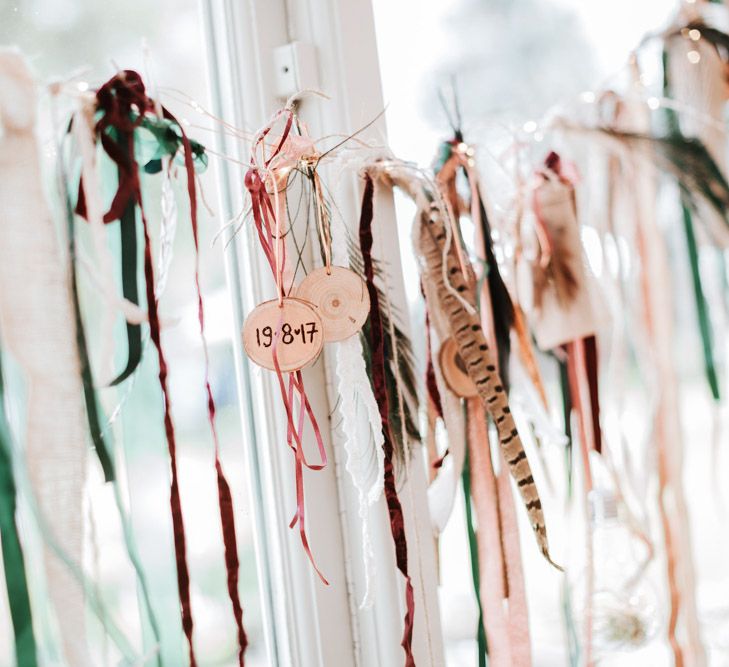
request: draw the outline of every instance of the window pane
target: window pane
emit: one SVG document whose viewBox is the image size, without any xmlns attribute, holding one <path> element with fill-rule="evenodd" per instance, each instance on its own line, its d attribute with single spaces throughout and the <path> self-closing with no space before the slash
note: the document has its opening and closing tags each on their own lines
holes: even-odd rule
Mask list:
<svg viewBox="0 0 729 667">
<path fill-rule="evenodd" d="M 206 145 L 213 145 L 212 124 L 193 109 L 193 100 L 209 109 L 201 12 L 197 0 L 124 1 L 66 0 L 3 0 L 0 4 L 0 44 L 17 44 L 28 56 L 41 81 L 76 73 L 93 86 L 107 80 L 118 68 L 138 70 L 146 78 L 151 90 L 179 119 L 189 124 L 188 133 Z M 236 663 L 236 631 L 227 591 L 212 444 L 208 423 L 193 271 L 194 254 L 186 198 L 185 177 L 182 171 L 176 185 L 176 202 L 180 212 L 170 273 L 160 306 L 178 448 L 181 490 L 191 577 L 197 655 L 201 665 L 228 665 Z M 116 389 L 99 390 L 106 419 L 120 411 L 109 426 L 118 447 L 123 447 L 126 468 L 121 482 L 161 627 L 164 664 L 184 664 L 186 651 L 180 625 L 169 503 L 169 461 L 162 420 L 162 405 L 154 348 L 147 342 L 142 364 L 135 376 Z M 211 375 L 224 468 L 233 492 L 240 559 L 240 593 L 250 645 L 245 663 L 254 667 L 267 665 L 252 533 L 252 515 L 244 470 L 244 446 L 239 414 L 232 346 L 233 325 L 225 279 L 222 243 L 210 245 L 219 225 L 213 169 L 200 176 L 205 203 L 199 205 L 201 264 Z M 90 573 L 96 572 L 104 600 L 124 632 L 140 647 L 139 611 L 134 574 L 127 557 L 111 488 L 95 476 L 89 484 L 94 536 L 85 565 Z M 101 345 L 96 328 L 99 300 L 82 274 L 82 289 L 92 360 L 98 359 Z M 159 229 L 161 177 L 149 177 L 144 184 L 145 209 L 153 229 Z M 42 117 L 42 140 L 47 162 L 49 187 L 53 182 L 53 130 L 47 117 Z M 95 664 L 110 664 L 102 634 L 90 619 L 89 632 Z M 10 624 L 0 623 L 0 665 L 12 664 L 12 646 Z M 122 322 L 117 322 L 115 367 L 123 368 L 126 345 Z M 109 240 L 113 248 L 118 244 L 118 225 L 110 225 Z"/>
</svg>

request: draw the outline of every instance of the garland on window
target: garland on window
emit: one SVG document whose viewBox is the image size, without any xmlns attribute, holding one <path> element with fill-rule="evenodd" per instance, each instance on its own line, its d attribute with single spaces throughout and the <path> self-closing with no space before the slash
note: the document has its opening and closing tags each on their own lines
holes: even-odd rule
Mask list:
<svg viewBox="0 0 729 667">
<path fill-rule="evenodd" d="M 429 462 L 428 502 L 434 535 L 442 533 L 463 485 L 473 583 L 479 610 L 477 630 L 479 665 L 530 665 L 532 658 L 514 489 L 519 494 L 542 555 L 554 566 L 542 504 L 550 495 L 549 442 L 564 446 L 567 508 L 581 513 L 583 531 L 570 531 L 578 549 L 565 549 L 564 610 L 572 664 L 591 664 L 609 648 L 640 648 L 659 633 L 660 622 L 641 599 L 660 535 L 670 612 L 665 631 L 676 664 L 704 659 L 695 600 L 689 521 L 681 480 L 683 460 L 672 344 L 672 307 L 666 238 L 655 205 L 660 176 L 675 186 L 707 389 L 717 404 L 722 397 L 722 358 L 716 344 L 726 285 L 709 276 L 702 258 L 729 243 L 729 197 L 721 113 L 726 97 L 729 39 L 696 8 L 687 8 L 662 36 L 665 94 L 670 109 L 654 122 L 641 99 L 605 90 L 595 101 L 594 117 L 549 121 L 555 147 L 534 158 L 518 141 L 512 209 L 495 215 L 478 171 L 475 147 L 466 143 L 458 120 L 430 172 L 392 158 L 365 159 L 363 193 L 357 233 L 334 220 L 336 209 L 320 167 L 338 154 L 310 137 L 291 100 L 254 136 L 243 180 L 255 233 L 275 289 L 272 299 L 252 308 L 243 328 L 243 344 L 252 361 L 273 372 L 286 420 L 286 444 L 294 456 L 296 512 L 289 526 L 297 529 L 304 552 L 324 584 L 307 532 L 304 470 L 320 471 L 329 464 L 325 437 L 305 388 L 304 373 L 330 347 L 348 472 L 357 491 L 365 577 L 364 607 L 372 603 L 376 564 L 370 536 L 370 509 L 384 493 L 398 570 L 405 580 L 402 646 L 406 665 L 414 667 L 413 633 L 416 608 L 400 485 L 416 457 L 422 421 Z M 79 95 L 58 154 L 58 179 L 66 215 L 67 254 L 58 251 L 53 221 L 40 188 L 32 78 L 20 58 L 2 53 L 0 64 L 3 178 L 0 195 L 6 242 L 0 250 L 0 321 L 3 353 L 16 362 L 30 396 L 24 426 L 14 432 L 0 376 L 0 532 L 18 664 L 39 664 L 43 644 L 34 635 L 32 570 L 42 562 L 67 661 L 86 665 L 85 605 L 89 604 L 127 661 L 140 659 L 106 613 L 83 569 L 83 496 L 87 431 L 105 480 L 113 485 L 126 542 L 156 650 L 160 631 L 119 489 L 119 464 L 97 393 L 101 387 L 131 386 L 151 340 L 156 352 L 171 473 L 170 501 L 181 617 L 191 665 L 197 665 L 185 532 L 177 469 L 177 449 L 159 307 L 168 273 L 177 215 L 172 188 L 177 166 L 185 173 L 195 260 L 193 279 L 205 365 L 204 397 L 213 444 L 228 593 L 236 622 L 239 665 L 247 645 L 238 590 L 239 564 L 231 493 L 220 458 L 200 284 L 196 168 L 205 168 L 205 147 L 191 140 L 173 115 L 148 95 L 139 73 L 123 70 L 93 93 Z M 377 186 L 402 188 L 417 204 L 413 233 L 425 310 L 423 380 L 419 383 L 415 355 L 390 299 L 386 268 L 375 255 Z M 596 539 L 605 516 L 619 524 L 641 553 L 626 566 L 620 586 L 606 587 Z M 651 430 L 629 442 L 613 425 L 626 397 L 613 395 L 632 386 L 626 371 L 637 368 Z M 84 310 L 79 277 L 89 269 L 104 299 L 102 360 L 109 368 L 92 365 L 94 328 Z M 155 239 L 143 205 L 142 179 L 157 174 L 164 180 L 160 237 Z M 27 549 L 16 512 L 25 502 L 30 508 L 47 550 L 41 557 Z M 127 338 L 125 362 L 111 371 L 112 326 L 121 313 Z M 598 283 L 583 238 L 586 229 L 595 235 L 605 264 Z M 592 154 L 581 176 L 570 161 L 577 144 Z M 106 226 L 118 223 L 119 257 L 111 256 Z M 563 434 L 549 421 L 549 405 L 562 405 Z M 106 184 L 98 164 L 111 161 L 116 177 Z M 76 237 L 88 233 L 94 252 L 91 262 Z M 318 461 L 305 456 L 307 437 L 315 440 Z M 588 196 L 603 207 L 597 215 L 581 198 Z M 295 190 L 302 194 L 299 207 L 289 206 Z M 725 282 L 724 257 L 714 259 Z M 107 205 L 103 192 L 111 184 L 114 193 Z M 635 62 L 633 90 L 641 88 Z M 659 493 L 648 498 L 655 477 Z"/>
</svg>

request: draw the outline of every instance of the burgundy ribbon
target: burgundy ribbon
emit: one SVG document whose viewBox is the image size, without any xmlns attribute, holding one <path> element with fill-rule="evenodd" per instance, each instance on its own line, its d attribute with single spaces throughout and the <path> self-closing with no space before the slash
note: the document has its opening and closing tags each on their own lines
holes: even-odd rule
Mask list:
<svg viewBox="0 0 729 667">
<path fill-rule="evenodd" d="M 248 642 L 242 619 L 242 607 L 238 591 L 239 573 L 239 560 L 232 495 L 221 464 L 220 455 L 219 439 L 215 422 L 216 409 L 210 382 L 210 368 L 208 350 L 205 335 L 205 321 L 199 270 L 199 243 L 196 188 L 193 154 L 190 142 L 180 123 L 164 106 L 162 110 L 165 117 L 177 124 L 180 129 L 182 141 L 190 207 L 190 216 L 195 252 L 195 263 L 194 278 L 198 307 L 199 332 L 204 352 L 204 378 L 207 401 L 208 419 L 214 446 L 215 465 L 220 515 L 227 575 L 227 587 L 233 610 L 237 630 L 239 667 L 244 667 L 244 655 Z"/>
<path fill-rule="evenodd" d="M 142 210 L 143 231 L 145 244 L 144 249 L 144 266 L 150 335 L 158 354 L 159 372 L 159 380 L 163 395 L 164 409 L 164 422 L 171 467 L 171 478 L 170 499 L 177 569 L 178 591 L 181 606 L 182 626 L 188 641 L 189 649 L 190 667 L 196 667 L 196 662 L 193 644 L 193 622 L 190 597 L 190 581 L 186 555 L 186 538 L 178 482 L 176 444 L 175 434 L 171 414 L 169 392 L 167 382 L 167 366 L 161 343 L 158 307 L 154 290 L 154 276 L 150 241 L 147 220 Z"/>
<path fill-rule="evenodd" d="M 104 112 L 94 128 L 106 153 L 117 165 L 119 172 L 118 188 L 103 221 L 110 222 L 120 218 L 130 201 L 139 207 L 143 224 L 144 240 L 144 267 L 150 335 L 158 355 L 159 379 L 164 401 L 164 422 L 171 467 L 170 500 L 173 528 L 178 586 L 183 629 L 188 640 L 190 667 L 197 666 L 193 644 L 193 622 L 190 594 L 190 580 L 186 554 L 186 538 L 178 483 L 176 443 L 167 378 L 167 365 L 162 346 L 150 240 L 147 220 L 144 213 L 137 162 L 134 158 L 134 130 L 141 124 L 144 114 L 155 112 L 155 103 L 146 94 L 144 84 L 139 74 L 131 70 L 126 70 L 116 75 L 100 88 L 97 94 L 97 108 Z M 207 346 L 204 335 L 204 313 L 199 276 L 199 251 L 195 178 L 192 148 L 182 126 L 168 110 L 162 107 L 163 117 L 176 123 L 180 129 L 186 169 L 191 222 L 195 248 L 195 284 L 197 295 L 200 333 L 205 353 L 205 384 L 208 418 L 214 443 L 215 462 L 221 523 L 224 545 L 228 588 L 237 627 L 239 648 L 238 663 L 243 666 L 247 639 L 242 621 L 242 608 L 238 592 L 239 565 L 232 496 L 219 459 L 219 441 L 215 424 L 215 405 L 209 378 L 209 364 Z M 120 131 L 128 144 L 122 148 L 107 132 L 112 127 Z M 80 185 L 77 212 L 85 216 L 85 203 Z"/>
<path fill-rule="evenodd" d="M 383 327 L 379 307 L 379 297 L 374 282 L 374 271 L 372 257 L 373 236 L 372 231 L 374 186 L 370 176 L 366 174 L 359 229 L 359 236 L 366 282 L 370 300 L 369 330 L 371 357 L 371 369 L 374 393 L 380 414 L 384 439 L 383 445 L 384 457 L 384 489 L 388 508 L 392 538 L 395 546 L 396 564 L 406 581 L 406 612 L 404 620 L 404 631 L 401 643 L 406 655 L 405 667 L 416 667 L 412 651 L 412 643 L 414 612 L 414 591 L 408 571 L 407 545 L 402 507 L 397 492 L 393 461 L 394 451 L 392 435 L 389 420 L 389 409 L 386 382 Z"/>
</svg>

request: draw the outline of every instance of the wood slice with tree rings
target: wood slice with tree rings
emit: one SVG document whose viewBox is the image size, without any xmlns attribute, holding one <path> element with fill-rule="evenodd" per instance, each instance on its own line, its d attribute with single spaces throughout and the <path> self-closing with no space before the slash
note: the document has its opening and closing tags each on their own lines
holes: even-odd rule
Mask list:
<svg viewBox="0 0 729 667">
<path fill-rule="evenodd" d="M 288 297 L 283 299 L 282 304 L 276 299 L 259 304 L 246 318 L 242 331 L 244 349 L 251 360 L 258 365 L 270 370 L 275 370 L 273 358 L 274 342 L 276 340 L 276 350 L 279 367 L 282 372 L 289 372 L 301 369 L 314 362 L 321 352 L 324 340 L 322 323 L 314 308 L 306 302 L 296 298 Z"/>
<path fill-rule="evenodd" d="M 354 272 L 344 267 L 330 266 L 330 273 L 323 267 L 309 273 L 296 290 L 296 297 L 311 303 L 321 319 L 324 330 L 324 341 L 329 342 L 345 340 L 360 331 L 367 319 L 370 308 L 369 296 L 365 282 Z"/>
<path fill-rule="evenodd" d="M 456 396 L 463 398 L 472 398 L 478 396 L 478 391 L 476 386 L 468 374 L 467 370 L 463 361 L 459 354 L 457 344 L 453 338 L 448 338 L 441 344 L 438 356 L 441 372 L 448 387 Z"/>
</svg>

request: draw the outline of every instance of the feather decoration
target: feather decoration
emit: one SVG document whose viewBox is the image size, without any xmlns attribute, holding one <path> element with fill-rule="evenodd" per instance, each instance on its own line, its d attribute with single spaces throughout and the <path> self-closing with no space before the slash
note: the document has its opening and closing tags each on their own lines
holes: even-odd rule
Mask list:
<svg viewBox="0 0 729 667">
<path fill-rule="evenodd" d="M 542 506 L 524 449 L 509 408 L 505 390 L 496 369 L 495 361 L 484 336 L 478 317 L 475 313 L 469 313 L 462 303 L 445 287 L 443 275 L 447 274 L 454 289 L 461 294 L 467 294 L 469 289 L 459 269 L 454 253 L 448 253 L 444 259 L 443 252 L 446 236 L 445 225 L 435 206 L 422 212 L 419 223 L 416 223 L 418 244 L 426 265 L 427 279 L 435 282 L 443 310 L 449 315 L 451 331 L 469 375 L 478 389 L 481 401 L 492 417 L 496 426 L 503 454 L 521 494 L 540 549 L 547 560 L 553 563 L 550 556 Z"/>
<path fill-rule="evenodd" d="M 700 220 L 702 203 L 707 204 L 717 213 L 723 224 L 721 230 L 706 226 L 706 231 L 719 247 L 729 246 L 729 183 L 702 141 L 696 138 L 684 136 L 675 132 L 663 136 L 623 131 L 609 127 L 597 126 L 591 127 L 571 128 L 591 134 L 597 134 L 604 137 L 614 144 L 616 149 L 622 149 L 643 159 L 648 155 L 659 169 L 675 178 L 690 208 Z"/>
<path fill-rule="evenodd" d="M 461 478 L 467 452 L 466 443 L 466 425 L 460 397 L 456 396 L 449 388 L 444 378 L 437 355 L 432 355 L 434 359 L 433 367 L 434 379 L 441 399 L 442 417 L 446 430 L 448 448 L 445 452 L 449 455 L 437 461 L 439 471 L 428 487 L 428 501 L 432 526 L 436 535 L 442 532 L 452 512 L 457 495 L 459 478 Z M 436 289 L 432 283 L 423 283 L 425 300 L 433 335 L 431 343 L 440 345 L 450 336 L 448 323 L 437 306 L 438 300 Z"/>
<path fill-rule="evenodd" d="M 382 496 L 384 475 L 384 439 L 380 416 L 363 355 L 363 342 L 361 336 L 353 336 L 335 344 L 335 353 L 338 397 L 337 411 L 341 419 L 340 431 L 343 437 L 346 454 L 346 468 L 358 493 L 359 505 L 359 517 L 362 527 L 362 543 L 365 578 L 365 593 L 360 606 L 367 609 L 373 602 L 371 583 L 376 575 L 376 566 L 370 534 L 369 519 L 369 508 Z M 332 260 L 335 265 L 346 266 L 349 260 L 346 238 L 346 228 L 342 225 L 332 224 Z"/>
<path fill-rule="evenodd" d="M 493 315 L 494 331 L 498 355 L 500 372 L 507 391 L 510 384 L 509 379 L 509 362 L 511 350 L 510 333 L 515 324 L 515 313 L 514 306 L 506 286 L 499 270 L 494 251 L 494 245 L 490 225 L 483 200 L 479 195 L 480 218 L 482 227 L 481 234 L 483 241 L 486 263 L 488 286 Z"/>
<path fill-rule="evenodd" d="M 694 72 L 695 65 L 688 62 L 685 56 L 686 49 L 695 47 L 692 41 L 690 48 L 683 41 L 665 45 L 663 53 L 664 94 L 674 98 L 680 103 L 689 105 L 706 117 L 715 119 L 715 123 L 698 122 L 689 115 L 679 116 L 674 109 L 666 109 L 665 114 L 670 131 L 674 134 L 694 136 L 703 143 L 722 174 L 726 174 L 726 128 L 721 120 L 725 101 L 724 91 L 719 89 L 719 79 L 724 69 L 719 56 L 706 46 L 706 53 L 699 63 L 699 72 Z M 708 306 L 699 265 L 699 246 L 693 220 L 694 216 L 686 194 L 682 192 L 681 197 L 682 219 L 688 257 L 692 278 L 699 331 L 702 343 L 705 375 L 714 400 L 720 400 L 720 390 L 715 361 L 712 330 Z M 716 212 L 702 207 L 695 215 L 709 228 L 723 231 L 723 221 L 717 218 Z"/>
<path fill-rule="evenodd" d="M 719 55 L 725 62 L 729 61 L 729 34 L 717 28 L 708 25 L 702 20 L 694 20 L 679 28 L 673 30 L 667 34 L 667 39 L 671 39 L 680 37 L 685 38 L 691 31 L 695 30 L 699 32 L 699 39 L 705 40 L 714 47 Z"/>
<path fill-rule="evenodd" d="M 373 389 L 380 414 L 383 435 L 384 471 L 384 487 L 397 566 L 405 580 L 405 589 L 406 611 L 401 645 L 405 653 L 405 667 L 416 667 L 412 651 L 412 643 L 414 616 L 414 592 L 408 566 L 408 548 L 402 508 L 397 489 L 395 473 L 393 463 L 394 451 L 388 403 L 389 399 L 386 387 L 386 362 L 384 352 L 384 330 L 382 325 L 380 308 L 378 304 L 379 296 L 374 286 L 374 269 L 372 261 L 373 234 L 372 229 L 374 206 L 374 183 L 370 174 L 366 173 L 362 207 L 360 216 L 359 235 L 366 282 L 370 298 L 370 308 L 368 337 L 371 351 L 370 364 Z"/>
<path fill-rule="evenodd" d="M 408 443 L 403 442 L 403 431 L 411 443 L 421 442 L 421 434 L 418 426 L 419 416 L 419 398 L 415 368 L 415 360 L 411 341 L 398 324 L 399 311 L 390 305 L 381 286 L 375 282 L 384 334 L 384 351 L 386 363 L 385 369 L 391 421 L 396 458 L 401 465 L 407 462 Z M 361 277 L 365 279 L 364 266 L 361 251 L 350 237 L 347 242 L 350 268 Z M 371 378 L 371 351 L 369 347 L 369 323 L 365 323 L 361 336 L 368 373 Z M 375 279 L 384 277 L 384 269 L 375 257 L 372 260 Z M 403 413 L 406 421 L 403 426 L 399 408 L 398 393 L 402 397 Z"/>
<path fill-rule="evenodd" d="M 439 300 L 440 309 L 446 314 L 450 330 L 469 375 L 478 389 L 479 399 L 493 418 L 502 451 L 510 472 L 517 484 L 540 550 L 546 559 L 554 565 L 550 555 L 542 505 L 524 448 L 513 419 L 504 387 L 497 370 L 495 356 L 485 338 L 477 312 L 473 305 L 475 301 L 474 285 L 464 275 L 449 234 L 450 228 L 443 216 L 442 207 L 434 200 L 438 193 L 420 172 L 414 173 L 409 164 L 393 160 L 373 164 L 371 170 L 387 183 L 400 187 L 414 199 L 418 207 L 413 233 L 415 246 L 422 263 L 423 282 L 432 284 Z"/>
<path fill-rule="evenodd" d="M 436 164 L 436 177 L 442 184 L 450 201 L 450 206 L 458 220 L 461 211 L 468 208 L 461 205 L 457 190 L 457 176 L 462 170 L 471 194 L 470 207 L 472 222 L 476 227 L 476 254 L 484 263 L 482 270 L 481 282 L 486 281 L 491 312 L 487 315 L 493 323 L 494 337 L 498 353 L 499 367 L 504 383 L 508 391 L 509 381 L 509 360 L 511 349 L 510 333 L 515 321 L 514 306 L 507 288 L 501 275 L 495 255 L 492 234 L 473 157 L 473 149 L 464 145 L 462 133 L 457 129 L 454 140 L 443 143 Z"/>
<path fill-rule="evenodd" d="M 559 157 L 554 153 L 549 153 L 543 168 L 537 172 L 537 182 L 533 190 L 532 203 L 535 221 L 535 228 L 541 249 L 541 255 L 533 262 L 534 298 L 533 329 L 539 347 L 544 351 L 595 333 L 597 324 L 588 282 L 588 275 L 584 260 L 575 200 L 575 189 L 571 181 L 562 175 Z"/>
<path fill-rule="evenodd" d="M 570 199 L 572 217 L 576 217 L 576 208 L 574 204 L 574 191 L 571 185 L 559 177 L 559 157 L 552 151 L 545 160 L 546 171 L 540 173 L 541 183 L 534 191 L 533 206 L 537 227 L 537 236 L 540 242 L 541 250 L 539 260 L 533 265 L 534 295 L 534 305 L 537 310 L 543 309 L 545 292 L 550 286 L 554 291 L 558 304 L 565 308 L 573 302 L 579 293 L 579 284 L 574 267 L 575 263 L 581 261 L 575 254 L 571 237 L 562 220 L 557 224 L 550 224 L 551 221 L 542 214 L 540 202 L 540 185 L 545 192 L 551 183 L 558 183 L 565 187 L 565 196 Z"/>
</svg>

